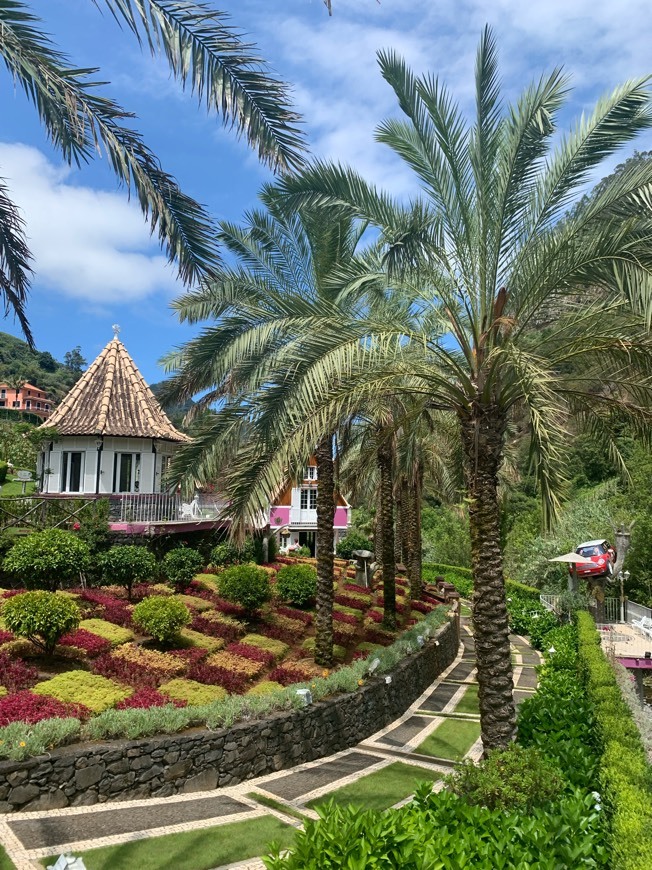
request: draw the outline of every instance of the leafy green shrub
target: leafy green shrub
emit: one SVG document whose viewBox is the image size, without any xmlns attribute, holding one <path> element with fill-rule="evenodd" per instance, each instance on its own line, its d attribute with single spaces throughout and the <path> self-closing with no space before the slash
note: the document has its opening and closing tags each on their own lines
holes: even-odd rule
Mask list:
<svg viewBox="0 0 652 870">
<path fill-rule="evenodd" d="M 187 701 L 189 704 L 198 705 L 208 704 L 226 698 L 227 693 L 222 687 L 213 685 L 206 685 L 189 679 L 177 678 L 162 685 L 159 690 L 163 694 L 167 695 L 172 700 Z"/>
<path fill-rule="evenodd" d="M 162 643 L 170 643 L 178 637 L 181 629 L 189 624 L 191 620 L 191 616 L 187 607 L 173 597 L 152 596 L 145 599 L 134 608 L 133 615 L 133 620 L 143 631 Z"/>
<path fill-rule="evenodd" d="M 641 738 L 618 688 L 614 672 L 601 650 L 595 624 L 589 614 L 579 612 L 578 618 L 579 658 L 589 700 L 594 704 L 596 728 L 601 754 L 600 780 L 602 797 L 609 812 L 613 850 L 613 870 L 650 870 L 652 866 L 652 784 Z"/>
<path fill-rule="evenodd" d="M 292 558 L 310 558 L 312 555 L 310 550 L 307 546 L 303 545 L 289 550 L 286 555 Z"/>
<path fill-rule="evenodd" d="M 103 582 L 109 584 L 117 584 L 123 586 L 127 591 L 129 600 L 131 600 L 132 589 L 134 584 L 151 580 L 156 571 L 156 558 L 145 547 L 133 545 L 122 545 L 113 547 L 99 557 Z"/>
<path fill-rule="evenodd" d="M 25 637 L 48 654 L 52 654 L 58 641 L 61 637 L 79 626 L 81 615 L 78 607 L 68 596 L 44 591 L 33 591 L 14 596 L 5 603 L 2 612 L 4 622 L 9 630 L 20 637 Z"/>
<path fill-rule="evenodd" d="M 259 608 L 271 598 L 271 588 L 269 576 L 265 571 L 253 565 L 238 565 L 225 569 L 219 576 L 219 592 L 221 596 L 244 607 L 247 611 L 251 612 Z"/>
<path fill-rule="evenodd" d="M 458 796 L 447 791 L 432 793 L 430 784 L 420 784 L 412 802 L 397 810 L 380 812 L 331 803 L 319 810 L 321 818 L 317 821 L 306 820 L 289 852 L 283 854 L 278 848 L 263 861 L 268 870 L 338 870 L 342 868 L 399 867 L 403 870 L 422 870 L 428 868 L 491 870 L 498 868 L 588 868 L 605 868 L 607 864 L 600 813 L 594 809 L 592 796 L 576 793 L 563 798 L 547 808 L 536 808 L 526 815 L 518 811 L 472 806 Z"/>
<path fill-rule="evenodd" d="M 81 621 L 79 627 L 110 641 L 113 647 L 129 642 L 134 639 L 134 634 L 130 629 L 122 627 L 98 618 L 93 618 Z"/>
<path fill-rule="evenodd" d="M 300 564 L 298 565 L 286 565 L 278 571 L 276 579 L 276 590 L 278 597 L 282 600 L 301 608 L 308 605 L 315 599 L 317 584 L 317 570 L 310 565 Z"/>
<path fill-rule="evenodd" d="M 0 485 L 4 484 L 6 480 L 8 468 L 8 464 L 4 461 L 0 461 Z"/>
<path fill-rule="evenodd" d="M 445 780 L 447 786 L 456 794 L 464 798 L 468 803 L 490 808 L 517 809 L 528 811 L 558 798 L 564 790 L 566 783 L 560 771 L 539 749 L 525 748 L 513 743 L 507 750 L 493 752 L 477 765 L 471 761 L 464 762 L 456 771 Z"/>
<path fill-rule="evenodd" d="M 196 574 L 198 574 L 203 566 L 203 560 L 201 555 L 197 551 L 183 547 L 172 550 L 166 554 L 163 560 L 162 567 L 165 577 L 179 590 L 184 590 L 189 586 Z"/>
<path fill-rule="evenodd" d="M 69 718 L 62 719 L 54 718 L 40 721 L 33 724 L 27 724 L 20 722 L 14 722 L 0 728 L 0 758 L 7 758 L 18 761 L 31 757 L 42 755 L 54 748 L 69 743 L 78 738 L 81 726 L 79 719 Z"/>
<path fill-rule="evenodd" d="M 44 588 L 54 592 L 61 584 L 71 581 L 87 570 L 90 563 L 90 551 L 86 543 L 82 541 L 72 532 L 54 528 L 50 528 L 29 535 L 17 541 L 5 557 L 3 564 L 4 570 L 17 579 L 28 589 Z"/>
<path fill-rule="evenodd" d="M 368 550 L 373 552 L 374 548 L 373 542 L 364 535 L 359 532 L 353 531 L 341 538 L 336 545 L 336 553 L 338 557 L 345 559 L 351 559 L 354 550 Z"/>
<path fill-rule="evenodd" d="M 47 681 L 40 683 L 33 689 L 34 693 L 53 697 L 65 703 L 82 703 L 95 713 L 99 713 L 113 706 L 131 695 L 134 690 L 130 687 L 120 686 L 111 680 L 99 675 L 77 670 L 59 674 Z"/>
<path fill-rule="evenodd" d="M 235 565 L 252 562 L 255 556 L 255 549 L 253 540 L 248 536 L 241 545 L 239 545 L 230 540 L 224 541 L 216 545 L 211 552 L 211 565 L 219 567 L 226 565 Z"/>
</svg>

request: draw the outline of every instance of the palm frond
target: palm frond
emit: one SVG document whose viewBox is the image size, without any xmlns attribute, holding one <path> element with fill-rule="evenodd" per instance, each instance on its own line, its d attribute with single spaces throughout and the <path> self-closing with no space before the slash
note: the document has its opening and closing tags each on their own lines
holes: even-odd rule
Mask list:
<svg viewBox="0 0 652 870">
<path fill-rule="evenodd" d="M 299 117 L 291 107 L 290 90 L 287 84 L 272 75 L 269 65 L 260 57 L 253 45 L 243 41 L 243 34 L 230 24 L 230 16 L 213 8 L 206 3 L 189 0 L 103 0 L 117 19 L 124 21 L 141 44 L 145 44 L 154 53 L 163 52 L 175 77 L 205 103 L 208 109 L 216 111 L 256 148 L 260 159 L 274 170 L 290 171 L 301 167 L 306 146 L 304 135 L 298 126 Z"/>
<path fill-rule="evenodd" d="M 100 92 L 102 84 L 91 79 L 97 69 L 73 69 L 67 57 L 56 49 L 51 41 L 39 28 L 40 20 L 28 11 L 24 3 L 13 0 L 0 0 L 0 24 L 2 31 L 0 54 L 9 71 L 35 105 L 48 136 L 67 162 L 86 162 L 103 147 L 115 176 L 129 191 L 134 190 L 143 213 L 165 247 L 170 261 L 176 260 L 181 280 L 188 284 L 198 281 L 219 262 L 215 239 L 215 230 L 207 213 L 201 205 L 181 191 L 175 180 L 164 171 L 139 134 L 122 123 L 133 116 Z"/>
<path fill-rule="evenodd" d="M 17 207 L 11 198 L 5 180 L 0 177 L 0 290 L 4 303 L 4 316 L 7 317 L 11 312 L 18 320 L 25 337 L 30 347 L 34 348 L 34 341 L 26 315 L 25 310 L 30 284 L 30 256 L 24 232 L 24 221 Z"/>
</svg>

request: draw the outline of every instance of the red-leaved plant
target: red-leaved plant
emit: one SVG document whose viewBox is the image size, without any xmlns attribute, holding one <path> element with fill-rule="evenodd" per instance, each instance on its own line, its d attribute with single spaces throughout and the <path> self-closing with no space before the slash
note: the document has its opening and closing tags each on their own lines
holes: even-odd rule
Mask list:
<svg viewBox="0 0 652 870">
<path fill-rule="evenodd" d="M 139 688 L 133 695 L 116 704 L 116 709 L 120 710 L 125 709 L 133 709 L 159 707 L 172 703 L 177 707 L 184 707 L 188 704 L 183 700 L 176 700 L 172 701 L 166 696 L 151 688 Z"/>
<path fill-rule="evenodd" d="M 65 635 L 58 641 L 59 645 L 74 647 L 84 651 L 89 658 L 94 658 L 107 652 L 111 647 L 110 641 L 84 629 L 78 629 Z"/>
<path fill-rule="evenodd" d="M 26 690 L 0 698 L 0 726 L 4 726 L 14 722 L 23 722 L 27 724 L 32 724 L 46 719 L 71 717 L 84 720 L 90 717 L 91 711 L 81 704 L 74 704 L 64 703 L 48 696 L 36 694 Z"/>
<path fill-rule="evenodd" d="M 21 659 L 15 659 L 5 652 L 0 650 L 0 685 L 4 686 L 10 693 L 29 688 L 35 685 L 38 680 L 38 670 L 32 666 L 28 665 Z"/>
</svg>

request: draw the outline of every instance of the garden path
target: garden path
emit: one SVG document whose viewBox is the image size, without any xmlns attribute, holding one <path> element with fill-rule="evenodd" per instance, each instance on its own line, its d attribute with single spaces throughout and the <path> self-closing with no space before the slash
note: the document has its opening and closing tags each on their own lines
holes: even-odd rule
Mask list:
<svg viewBox="0 0 652 870">
<path fill-rule="evenodd" d="M 441 779 L 462 758 L 478 759 L 481 754 L 473 641 L 468 618 L 462 618 L 462 636 L 458 658 L 399 719 L 353 748 L 323 759 L 218 790 L 156 799 L 128 801 L 4 816 L 0 822 L 0 841 L 18 870 L 35 870 L 44 857 L 64 853 L 76 854 L 100 847 L 114 846 L 153 837 L 209 828 L 215 837 L 220 825 L 272 816 L 294 827 L 301 827 L 302 819 L 318 817 L 313 806 L 330 797 L 348 802 L 368 803 L 377 807 L 398 806 L 409 800 L 416 780 L 433 778 L 435 788 L 441 787 Z M 519 703 L 536 689 L 536 666 L 542 660 L 523 637 L 511 636 L 516 703 Z M 250 859 L 227 867 L 254 870 L 264 867 L 259 859 Z M 414 782 L 409 777 L 414 766 Z"/>
</svg>

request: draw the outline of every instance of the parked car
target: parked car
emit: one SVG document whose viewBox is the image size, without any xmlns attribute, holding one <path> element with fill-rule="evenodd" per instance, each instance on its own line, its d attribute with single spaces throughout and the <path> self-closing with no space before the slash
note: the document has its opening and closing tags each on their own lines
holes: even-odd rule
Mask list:
<svg viewBox="0 0 652 870">
<path fill-rule="evenodd" d="M 616 560 L 616 550 L 606 539 L 597 539 L 599 540 L 588 541 L 581 544 L 575 550 L 576 553 L 590 559 L 592 563 L 576 564 L 577 575 L 579 578 L 586 577 L 596 577 L 610 576 L 613 572 L 613 565 Z M 569 565 L 569 572 L 572 573 L 573 566 Z"/>
</svg>

